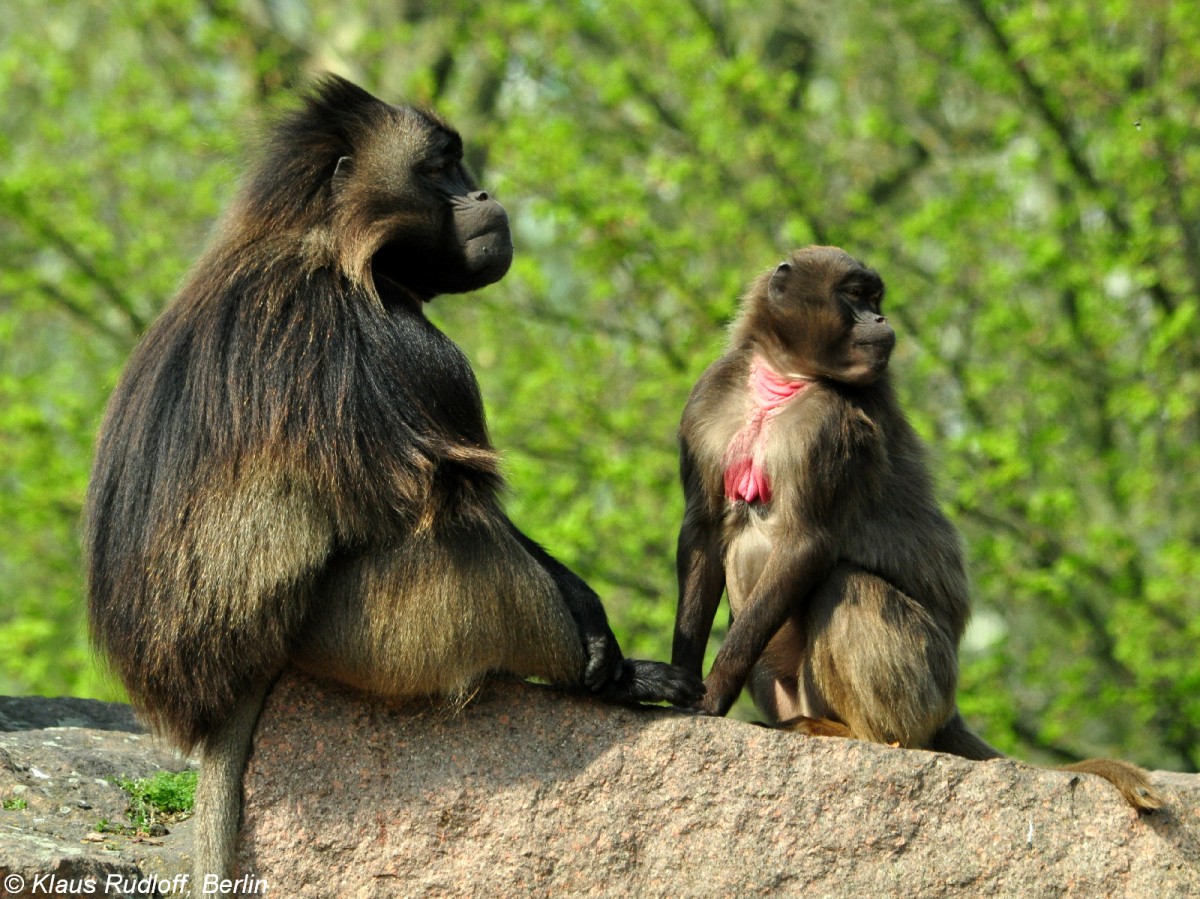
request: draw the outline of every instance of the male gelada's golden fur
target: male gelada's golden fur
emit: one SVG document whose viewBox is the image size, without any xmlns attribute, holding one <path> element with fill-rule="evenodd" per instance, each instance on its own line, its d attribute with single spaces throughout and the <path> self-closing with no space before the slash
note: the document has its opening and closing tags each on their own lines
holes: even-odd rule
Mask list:
<svg viewBox="0 0 1200 899">
<path fill-rule="evenodd" d="M 286 664 L 390 696 L 462 695 L 488 671 L 533 675 L 613 699 L 691 702 L 700 694 L 699 680 L 661 663 L 624 660 L 596 593 L 511 524 L 500 506 L 501 481 L 475 378 L 463 353 L 425 317 L 422 306 L 436 294 L 469 291 L 499 280 L 509 267 L 513 247 L 504 208 L 475 186 L 462 164 L 462 141 L 450 126 L 428 111 L 386 104 L 346 81 L 330 77 L 280 123 L 205 254 L 134 353 L 112 398 L 99 438 L 87 504 L 90 616 L 94 640 L 114 664 L 138 710 L 185 751 L 199 747 L 202 765 L 198 799 L 197 875 L 230 876 L 240 808 L 240 780 L 256 720 L 269 685 Z"/>
</svg>

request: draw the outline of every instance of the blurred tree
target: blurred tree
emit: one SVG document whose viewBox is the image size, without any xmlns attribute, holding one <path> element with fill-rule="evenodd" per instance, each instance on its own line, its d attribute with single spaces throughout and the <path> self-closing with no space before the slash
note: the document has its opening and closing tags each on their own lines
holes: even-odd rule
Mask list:
<svg viewBox="0 0 1200 899">
<path fill-rule="evenodd" d="M 382 94 L 437 104 L 467 135 L 471 160 L 514 215 L 519 258 L 507 280 L 475 297 L 438 299 L 430 309 L 478 366 L 496 442 L 507 452 L 512 514 L 600 588 L 628 652 L 666 657 L 673 615 L 673 549 L 680 513 L 673 430 L 692 382 L 717 352 L 741 287 L 794 244 L 835 242 L 882 270 L 900 339 L 895 365 L 905 401 L 940 462 L 947 505 L 970 543 L 978 613 L 964 650 L 963 710 L 1002 747 L 1043 760 L 1109 752 L 1161 766 L 1200 770 L 1200 669 L 1190 658 L 1200 632 L 1200 465 L 1200 321 L 1200 19 L 1167 0 L 1019 2 L 927 0 L 905 4 L 667 0 L 653 4 L 420 2 L 339 4 L 234 0 L 103 5 L 18 1 L 0 10 L 0 152 L 0 249 L 7 263 L 0 277 L 0 516 L 13 533 L 0 547 L 0 688 L 106 695 L 85 650 L 76 530 L 91 441 L 105 397 L 133 340 L 173 290 L 231 189 L 238 156 L 256 124 L 309 72 L 332 67 Z"/>
</svg>

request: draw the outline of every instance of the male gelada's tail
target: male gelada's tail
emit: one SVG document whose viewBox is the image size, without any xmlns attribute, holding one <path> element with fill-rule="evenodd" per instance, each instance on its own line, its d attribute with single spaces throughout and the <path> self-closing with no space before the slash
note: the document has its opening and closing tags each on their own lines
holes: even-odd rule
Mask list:
<svg viewBox="0 0 1200 899">
<path fill-rule="evenodd" d="M 242 812 L 242 778 L 251 747 L 253 736 L 270 684 L 257 685 L 240 699 L 234 712 L 222 728 L 202 741 L 200 755 L 201 768 L 195 803 L 196 830 L 194 834 L 192 895 L 203 895 L 205 882 L 231 880 L 236 866 L 236 840 Z M 246 895 L 239 890 L 233 895 Z"/>
<path fill-rule="evenodd" d="M 1096 775 L 1108 781 L 1119 791 L 1129 804 L 1140 812 L 1152 811 L 1163 806 L 1163 799 L 1150 784 L 1145 770 L 1128 762 L 1103 758 L 1086 760 L 1057 769 Z M 983 760 L 1006 757 L 1002 753 L 977 736 L 967 726 L 958 712 L 934 735 L 929 746 L 931 750 L 945 752 L 974 760 Z"/>
</svg>

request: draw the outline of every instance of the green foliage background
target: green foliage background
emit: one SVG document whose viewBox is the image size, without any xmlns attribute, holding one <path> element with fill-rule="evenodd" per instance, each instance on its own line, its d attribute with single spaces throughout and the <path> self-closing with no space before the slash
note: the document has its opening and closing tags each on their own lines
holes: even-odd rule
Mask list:
<svg viewBox="0 0 1200 899">
<path fill-rule="evenodd" d="M 838 243 L 883 272 L 900 341 L 895 362 L 903 399 L 938 460 L 945 504 L 969 543 L 977 613 L 965 646 L 961 704 L 968 717 L 1002 747 L 1042 761 L 1110 752 L 1158 767 L 1200 770 L 1200 457 L 1200 140 L 1200 16 L 1170 0 L 916 0 L 900 4 L 806 0 L 516 3 L 281 0 L 10 0 L 0 11 L 0 602 L 0 691 L 119 696 L 88 653 L 83 617 L 78 524 L 92 441 L 107 394 L 138 335 L 169 298 L 234 189 L 241 158 L 262 123 L 312 73 L 332 68 L 386 97 L 433 103 L 462 129 L 481 179 L 514 215 L 519 258 L 504 282 L 473 296 L 436 300 L 432 312 L 476 363 L 497 444 L 506 451 L 513 517 L 596 584 L 628 653 L 667 658 L 674 603 L 673 552 L 680 511 L 674 430 L 691 383 L 717 353 L 741 286 L 797 244 Z"/>
</svg>

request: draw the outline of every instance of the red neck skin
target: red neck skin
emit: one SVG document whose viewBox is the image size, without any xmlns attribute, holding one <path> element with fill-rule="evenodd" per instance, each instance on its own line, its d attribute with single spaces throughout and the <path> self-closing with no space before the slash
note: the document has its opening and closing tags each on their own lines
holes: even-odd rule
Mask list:
<svg viewBox="0 0 1200 899">
<path fill-rule="evenodd" d="M 761 449 L 765 446 L 769 421 L 797 395 L 813 382 L 806 379 L 790 379 L 775 372 L 759 357 L 755 357 L 752 363 L 748 385 L 756 407 L 746 423 L 731 440 L 725 456 L 724 489 L 726 497 L 732 502 L 769 503 L 772 497 L 771 485 L 761 458 Z"/>
</svg>

